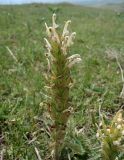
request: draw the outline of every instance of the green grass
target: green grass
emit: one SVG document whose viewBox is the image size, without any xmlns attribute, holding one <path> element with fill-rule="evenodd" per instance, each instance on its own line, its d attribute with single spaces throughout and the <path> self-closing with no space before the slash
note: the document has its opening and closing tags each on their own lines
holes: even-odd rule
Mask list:
<svg viewBox="0 0 124 160">
<path fill-rule="evenodd" d="M 57 5 L 45 5 L 31 4 L 33 5 L 11 6 L 0 6 L 0 86 L 0 137 L 4 136 L 0 142 L 0 150 L 5 149 L 4 158 L 6 160 L 33 160 L 37 159 L 34 149 L 35 145 L 37 147 L 42 158 L 48 153 L 49 136 L 42 130 L 45 126 L 42 120 L 43 118 L 43 109 L 38 105 L 46 99 L 43 87 L 45 83 L 43 74 L 46 70 L 46 63 L 44 53 L 45 52 L 43 38 L 46 36 L 44 22 L 51 23 L 51 16 L 53 12 L 57 12 L 58 21 L 61 30 L 64 21 L 71 19 L 72 23 L 71 29 L 77 33 L 75 44 L 70 53 L 71 54 L 79 53 L 84 61 L 71 72 L 75 80 L 75 86 L 72 90 L 71 95 L 72 102 L 75 107 L 75 112 L 68 125 L 69 130 L 67 132 L 67 141 L 71 142 L 65 150 L 64 153 L 68 152 L 72 155 L 73 159 L 95 160 L 100 159 L 98 149 L 99 145 L 95 138 L 96 130 L 95 123 L 98 123 L 98 109 L 101 104 L 101 111 L 111 116 L 124 104 L 123 100 L 118 99 L 122 86 L 120 73 L 118 73 L 119 69 L 115 61 L 108 59 L 105 52 L 108 48 L 112 48 L 118 52 L 120 56 L 120 61 L 123 66 L 124 48 L 124 16 L 123 12 L 119 15 L 115 12 L 111 10 L 105 9 L 86 8 L 84 7 L 65 4 Z M 84 135 L 76 136 L 74 132 L 75 127 L 79 129 L 84 127 Z M 15 61 L 8 51 L 6 47 L 9 47 L 19 62 Z M 36 137 L 36 139 L 33 143 L 29 144 L 29 141 Z"/>
</svg>

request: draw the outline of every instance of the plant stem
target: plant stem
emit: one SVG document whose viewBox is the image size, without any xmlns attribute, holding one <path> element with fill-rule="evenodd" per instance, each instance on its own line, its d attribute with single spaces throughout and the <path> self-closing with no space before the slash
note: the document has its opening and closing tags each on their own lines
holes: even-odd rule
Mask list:
<svg viewBox="0 0 124 160">
<path fill-rule="evenodd" d="M 70 105 L 69 97 L 70 85 L 72 83 L 71 76 L 70 72 L 73 65 L 80 62 L 81 60 L 79 53 L 71 56 L 68 56 L 67 52 L 69 51 L 69 47 L 73 44 L 73 38 L 74 40 L 76 34 L 75 32 L 71 33 L 68 30 L 69 21 L 66 22 L 61 36 L 57 31 L 57 26 L 58 26 L 55 21 L 56 20 L 56 16 L 57 15 L 53 14 L 52 19 L 52 23 L 53 23 L 52 27 L 48 27 L 46 23 L 45 22 L 46 30 L 49 39 L 48 40 L 45 38 L 47 52 L 46 54 L 48 65 L 48 73 L 47 77 L 49 92 L 50 97 L 51 97 L 49 101 L 48 110 L 52 120 L 53 120 L 52 136 L 55 145 L 54 148 L 54 159 L 56 160 L 60 160 L 61 158 L 61 153 L 64 146 L 64 142 L 66 131 L 66 125 L 72 110 L 69 108 L 73 108 Z"/>
</svg>

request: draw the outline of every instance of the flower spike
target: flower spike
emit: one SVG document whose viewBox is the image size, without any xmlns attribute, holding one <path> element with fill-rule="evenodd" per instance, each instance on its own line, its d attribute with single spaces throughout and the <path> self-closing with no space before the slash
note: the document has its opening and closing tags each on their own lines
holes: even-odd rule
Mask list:
<svg viewBox="0 0 124 160">
<path fill-rule="evenodd" d="M 124 150 L 124 119 L 122 115 L 123 115 L 123 110 L 119 110 L 113 118 L 109 125 L 107 125 L 104 121 L 103 119 L 102 122 L 102 126 L 101 124 L 99 128 L 98 126 L 98 130 L 96 136 L 100 142 L 101 144 L 101 152 L 102 160 L 115 160 L 117 158 L 121 151 L 123 152 Z"/>
<path fill-rule="evenodd" d="M 52 19 L 52 27 L 48 27 L 46 23 L 45 24 L 46 28 L 46 32 L 49 39 L 44 38 L 46 45 L 45 45 L 47 50 L 46 57 L 48 65 L 47 80 L 48 84 L 45 86 L 49 86 L 47 88 L 48 97 L 52 97 L 47 100 L 48 107 L 48 111 L 50 116 L 53 121 L 53 125 L 51 127 L 51 138 L 53 142 L 54 149 L 52 151 L 54 154 L 54 160 L 58 160 L 61 156 L 61 152 L 64 146 L 64 140 L 66 133 L 66 127 L 68 120 L 74 109 L 70 105 L 69 91 L 72 86 L 71 69 L 74 64 L 78 63 L 82 60 L 79 54 L 71 55 L 73 56 L 68 56 L 68 52 L 70 47 L 73 43 L 74 37 L 75 39 L 76 34 L 75 32 L 71 33 L 69 33 L 68 29 L 68 25 L 72 22 L 68 20 L 65 24 L 63 31 L 62 36 L 58 36 L 60 35 L 57 31 L 58 24 L 57 26 L 56 21 L 56 14 L 53 14 Z"/>
</svg>

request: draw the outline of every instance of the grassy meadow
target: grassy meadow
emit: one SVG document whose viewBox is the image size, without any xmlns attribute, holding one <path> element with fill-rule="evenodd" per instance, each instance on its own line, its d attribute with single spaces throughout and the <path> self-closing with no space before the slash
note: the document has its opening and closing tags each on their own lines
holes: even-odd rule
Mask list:
<svg viewBox="0 0 124 160">
<path fill-rule="evenodd" d="M 65 21 L 71 19 L 72 23 L 71 30 L 77 33 L 75 42 L 69 54 L 80 54 L 82 58 L 82 62 L 72 70 L 72 75 L 75 84 L 71 91 L 71 102 L 75 109 L 75 113 L 70 118 L 67 130 L 67 138 L 68 144 L 62 154 L 65 155 L 65 160 L 69 159 L 66 156 L 69 152 L 72 160 L 100 160 L 100 145 L 96 138 L 97 125 L 99 122 L 99 109 L 104 114 L 106 114 L 109 120 L 113 116 L 115 112 L 124 107 L 124 100 L 119 98 L 122 87 L 122 83 L 120 71 L 116 61 L 111 55 L 107 55 L 107 51 L 117 52 L 119 61 L 124 70 L 124 12 L 117 13 L 115 10 L 77 6 L 66 4 L 52 5 L 33 4 L 29 5 L 0 6 L 0 152 L 3 153 L 4 160 L 38 160 L 35 151 L 35 147 L 39 150 L 39 154 L 43 160 L 50 154 L 48 150 L 50 138 L 47 132 L 49 120 L 43 121 L 43 109 L 40 105 L 46 98 L 44 87 L 45 83 L 44 74 L 47 68 L 44 53 L 45 51 L 43 38 L 46 36 L 44 22 L 51 24 L 51 17 L 54 12 L 57 14 L 57 20 L 61 30 Z M 82 130 L 82 134 L 76 134 L 76 132 Z M 124 160 L 124 155 L 121 155 L 121 160 Z M 8 48 L 12 51 L 12 55 L 8 49 Z"/>
</svg>

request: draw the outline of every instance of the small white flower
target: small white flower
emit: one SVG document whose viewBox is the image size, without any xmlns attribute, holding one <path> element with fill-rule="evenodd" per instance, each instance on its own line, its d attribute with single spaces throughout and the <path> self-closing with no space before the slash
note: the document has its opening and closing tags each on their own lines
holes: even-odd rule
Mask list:
<svg viewBox="0 0 124 160">
<path fill-rule="evenodd" d="M 50 27 L 47 26 L 47 22 L 46 24 L 45 22 L 46 32 L 49 38 L 50 37 L 51 37 Z"/>
<path fill-rule="evenodd" d="M 52 17 L 53 28 L 56 29 L 58 26 L 55 21 L 56 21 L 56 14 L 54 13 Z"/>
<path fill-rule="evenodd" d="M 118 117 L 117 122 L 121 122 L 122 120 L 123 119 L 119 118 Z"/>
<path fill-rule="evenodd" d="M 119 146 L 120 145 L 120 141 L 116 140 L 118 141 L 113 141 L 113 145 Z"/>
<path fill-rule="evenodd" d="M 96 137 L 99 138 L 99 136 L 100 136 L 98 132 L 97 131 Z"/>
<path fill-rule="evenodd" d="M 99 124 L 99 128 L 100 127 L 103 125 L 101 121 Z"/>
<path fill-rule="evenodd" d="M 68 64 L 68 67 L 71 68 L 74 64 L 78 63 L 83 59 L 80 58 L 76 58 Z"/>
<path fill-rule="evenodd" d="M 51 27 L 52 37 L 51 36 L 52 40 L 53 40 L 57 42 L 58 43 L 60 43 L 60 41 L 57 31 L 56 33 L 56 29 L 53 27 Z"/>
<path fill-rule="evenodd" d="M 55 21 L 56 20 L 56 14 L 53 14 L 53 16 L 52 16 L 52 27 L 48 27 L 47 24 L 45 23 L 45 26 L 46 26 L 46 31 L 49 38 L 50 38 L 58 43 L 60 43 L 60 40 L 55 28 L 56 29 L 58 26 Z M 47 43 L 47 46 L 46 47 L 48 48 L 49 47 L 48 42 L 46 42 Z M 45 40 L 46 41 L 46 40 Z M 47 41 L 48 41 L 48 40 Z"/>
<path fill-rule="evenodd" d="M 66 49 L 67 45 L 67 42 L 69 38 L 69 36 L 65 36 L 62 42 L 62 47 L 64 48 L 65 47 Z"/>
<path fill-rule="evenodd" d="M 52 48 L 50 43 L 49 42 L 45 37 L 44 39 L 46 43 L 46 47 L 48 50 L 49 51 L 50 49 L 50 52 Z"/>
<path fill-rule="evenodd" d="M 69 34 L 68 27 L 68 25 L 72 22 L 70 20 L 66 22 L 63 30 L 62 37 L 64 37 L 68 35 Z"/>
<path fill-rule="evenodd" d="M 69 37 L 67 43 L 67 45 L 69 48 L 72 44 L 73 46 L 73 41 L 76 35 L 76 32 L 73 32 Z"/>
<path fill-rule="evenodd" d="M 110 129 L 107 129 L 107 132 L 110 133 Z"/>
<path fill-rule="evenodd" d="M 65 47 L 61 47 L 62 50 L 64 55 L 67 55 L 67 48 Z"/>
<path fill-rule="evenodd" d="M 67 59 L 70 63 L 72 61 L 76 58 L 80 58 L 80 55 L 79 54 L 75 54 L 73 55 L 68 57 Z"/>
<path fill-rule="evenodd" d="M 120 125 L 121 124 L 117 125 L 117 129 L 121 129 L 123 127 Z"/>
<path fill-rule="evenodd" d="M 44 103 L 42 102 L 39 104 L 42 108 L 44 105 Z"/>
</svg>

